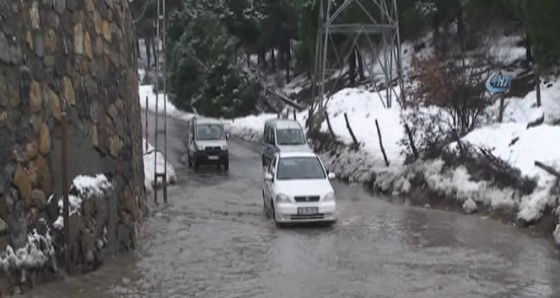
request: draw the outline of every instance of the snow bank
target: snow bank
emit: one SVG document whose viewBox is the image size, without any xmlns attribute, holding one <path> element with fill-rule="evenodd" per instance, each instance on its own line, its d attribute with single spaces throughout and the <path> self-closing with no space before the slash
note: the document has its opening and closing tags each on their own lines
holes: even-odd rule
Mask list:
<svg viewBox="0 0 560 298">
<path fill-rule="evenodd" d="M 154 169 L 154 162 L 157 162 L 156 167 L 158 173 L 163 173 L 166 166 L 167 170 L 167 181 L 171 184 L 175 183 L 176 179 L 175 169 L 174 169 L 173 165 L 166 161 L 162 153 L 155 150 L 155 148 L 144 139 L 143 140 L 142 147 L 144 151 L 143 159 L 144 163 L 145 181 L 145 186 L 147 191 L 150 192 L 153 190 L 153 186 L 155 182 Z M 161 185 L 162 181 L 158 180 L 156 185 Z M 148 146 L 146 151 L 146 145 Z"/>
<path fill-rule="evenodd" d="M 399 144 L 400 140 L 404 138 L 404 130 L 400 120 L 400 108 L 396 102 L 391 108 L 385 108 L 383 102 L 385 99 L 381 97 L 376 93 L 372 93 L 364 90 L 352 88 L 346 88 L 333 95 L 332 99 L 328 102 L 327 111 L 334 134 L 339 137 L 347 144 L 352 144 L 352 139 L 350 133 L 346 125 L 344 113 L 347 113 L 349 123 L 356 137 L 358 142 L 362 144 L 361 148 L 372 157 L 374 166 L 386 166 L 382 156 L 375 121 L 377 119 L 380 129 L 384 148 L 388 159 L 391 164 L 400 165 L 404 162 L 403 148 Z M 326 122 L 321 127 L 322 131 L 328 132 L 328 126 Z"/>
<path fill-rule="evenodd" d="M 187 120 L 192 118 L 193 114 L 178 110 L 169 100 L 169 98 L 165 98 L 162 94 L 158 94 L 157 99 L 152 85 L 143 85 L 139 87 L 139 97 L 140 107 L 144 110 L 146 109 L 151 112 L 156 112 L 156 106 L 159 114 L 164 112 L 164 105 L 166 105 L 167 115 L 174 118 L 178 119 Z M 146 104 L 146 97 L 149 100 Z M 166 103 L 164 102 L 164 98 L 165 99 Z"/>
</svg>

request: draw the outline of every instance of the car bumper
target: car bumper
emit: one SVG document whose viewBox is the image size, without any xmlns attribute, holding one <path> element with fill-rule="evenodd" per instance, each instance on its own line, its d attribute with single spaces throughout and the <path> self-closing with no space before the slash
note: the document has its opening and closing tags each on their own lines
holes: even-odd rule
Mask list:
<svg viewBox="0 0 560 298">
<path fill-rule="evenodd" d="M 276 221 L 279 223 L 286 223 L 309 222 L 334 222 L 337 220 L 336 209 L 336 202 L 329 202 L 327 203 L 283 203 L 277 204 L 275 209 L 276 217 Z M 298 214 L 298 207 L 318 207 L 318 214 L 310 214 L 302 215 Z"/>
<path fill-rule="evenodd" d="M 193 154 L 193 158 L 199 163 L 222 163 L 228 160 L 228 152 L 226 151 L 222 151 L 218 153 L 211 154 L 207 154 L 209 153 L 202 151 L 200 151 Z"/>
</svg>

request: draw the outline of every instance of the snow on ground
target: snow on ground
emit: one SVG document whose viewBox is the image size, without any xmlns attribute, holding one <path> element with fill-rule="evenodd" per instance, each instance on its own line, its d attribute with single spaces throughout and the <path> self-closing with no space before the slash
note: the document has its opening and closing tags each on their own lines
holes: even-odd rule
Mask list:
<svg viewBox="0 0 560 298">
<path fill-rule="evenodd" d="M 347 113 L 349 123 L 358 142 L 362 144 L 361 148 L 375 158 L 375 164 L 379 166 L 385 166 L 381 150 L 375 122 L 377 120 L 380 128 L 383 145 L 388 159 L 390 163 L 402 164 L 404 160 L 401 147 L 398 143 L 404 136 L 404 130 L 400 120 L 400 107 L 395 104 L 389 109 L 384 108 L 383 99 L 379 97 L 377 93 L 373 93 L 363 90 L 351 88 L 347 88 L 342 90 L 334 95 L 328 104 L 327 109 L 331 124 L 334 134 L 348 144 L 352 144 L 352 138 L 346 124 L 344 114 Z M 326 122 L 322 125 L 321 130 L 327 132 L 329 127 Z"/>
<path fill-rule="evenodd" d="M 144 158 L 145 185 L 147 191 L 150 192 L 153 190 L 153 186 L 155 181 L 154 170 L 154 165 L 156 168 L 158 173 L 163 173 L 167 166 L 167 181 L 171 184 L 175 183 L 176 179 L 175 169 L 174 169 L 173 165 L 166 161 L 165 160 L 163 155 L 160 151 L 156 151 L 154 147 L 143 139 L 142 147 L 144 152 L 143 158 Z M 162 180 L 158 179 L 157 184 L 159 187 L 162 183 Z"/>
<path fill-rule="evenodd" d="M 164 108 L 166 108 L 166 112 L 168 116 L 179 119 L 186 120 L 190 119 L 193 115 L 193 114 L 185 112 L 179 110 L 170 102 L 168 98 L 164 98 L 163 94 L 158 94 L 157 99 L 152 85 L 141 85 L 139 88 L 140 107 L 144 110 L 146 109 L 151 112 L 156 112 L 156 108 L 160 114 L 164 112 Z M 148 99 L 146 103 L 146 98 Z"/>
</svg>

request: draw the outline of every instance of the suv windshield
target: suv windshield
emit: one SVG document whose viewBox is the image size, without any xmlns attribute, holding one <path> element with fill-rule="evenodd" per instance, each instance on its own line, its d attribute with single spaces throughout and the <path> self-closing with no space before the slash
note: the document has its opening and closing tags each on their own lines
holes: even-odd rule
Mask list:
<svg viewBox="0 0 560 298">
<path fill-rule="evenodd" d="M 278 180 L 305 179 L 325 179 L 326 175 L 317 157 L 291 157 L 287 158 L 281 158 L 278 163 L 277 176 L 276 174 Z"/>
<path fill-rule="evenodd" d="M 196 127 L 196 140 L 221 140 L 225 139 L 225 135 L 223 127 L 221 124 L 198 124 Z"/>
<path fill-rule="evenodd" d="M 302 145 L 306 143 L 302 132 L 301 129 L 293 128 L 289 128 L 285 129 L 278 129 L 277 132 L 277 144 L 280 145 Z"/>
</svg>

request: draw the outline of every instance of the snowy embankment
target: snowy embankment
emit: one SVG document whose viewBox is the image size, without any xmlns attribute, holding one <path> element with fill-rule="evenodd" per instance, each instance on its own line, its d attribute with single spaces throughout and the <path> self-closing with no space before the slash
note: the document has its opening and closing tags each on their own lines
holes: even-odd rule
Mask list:
<svg viewBox="0 0 560 298">
<path fill-rule="evenodd" d="M 174 184 L 176 180 L 175 170 L 172 164 L 166 161 L 163 155 L 160 151 L 154 150 L 156 149 L 143 138 L 143 145 L 144 155 L 143 157 L 144 161 L 145 183 L 146 189 L 150 194 L 154 186 L 160 187 L 163 182 L 161 178 L 155 181 L 154 168 L 157 169 L 157 173 L 164 173 L 165 167 L 167 167 L 167 172 L 166 179 L 168 184 Z"/>
<path fill-rule="evenodd" d="M 145 178 L 145 188 L 150 193 L 153 189 L 154 185 L 158 187 L 162 185 L 163 181 L 159 178 L 156 182 L 154 168 L 157 169 L 157 173 L 163 173 L 167 166 L 167 172 L 166 179 L 169 184 L 174 184 L 176 180 L 176 176 L 174 166 L 165 159 L 162 153 L 154 148 L 150 143 L 143 139 L 143 145 L 142 143 Z M 166 98 L 164 98 L 162 94 L 158 94 L 157 99 L 152 85 L 143 85 L 139 87 L 140 103 L 141 109 L 162 114 L 165 108 L 167 115 L 174 118 L 182 120 L 189 120 L 193 115 L 179 110 Z M 139 70 L 140 79 L 143 75 L 143 71 Z M 150 126 L 149 130 L 154 130 Z"/>
</svg>

